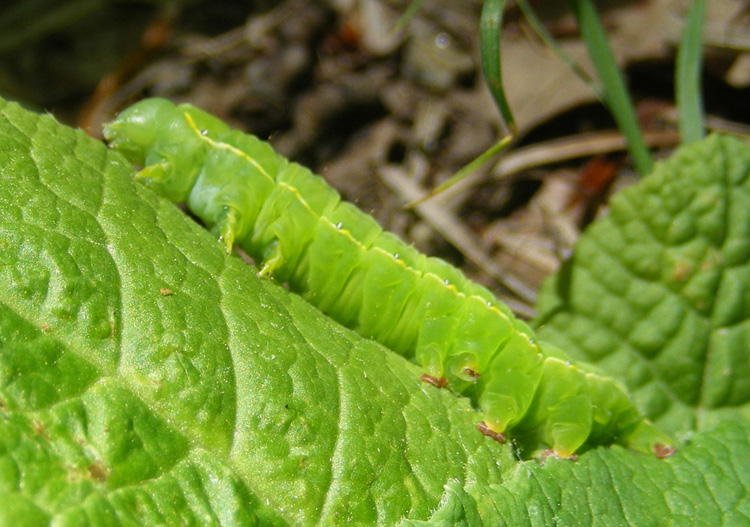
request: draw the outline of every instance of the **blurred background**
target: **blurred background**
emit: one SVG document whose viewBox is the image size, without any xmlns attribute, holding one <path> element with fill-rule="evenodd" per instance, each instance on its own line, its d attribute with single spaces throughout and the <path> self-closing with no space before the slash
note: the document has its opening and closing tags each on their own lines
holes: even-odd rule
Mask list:
<svg viewBox="0 0 750 527">
<path fill-rule="evenodd" d="M 519 314 L 530 316 L 538 285 L 570 251 L 582 229 L 606 209 L 607 198 L 615 190 L 638 181 L 612 119 L 588 85 L 540 42 L 511 1 L 505 14 L 502 41 L 503 81 L 520 131 L 513 147 L 457 186 L 411 211 L 402 206 L 447 179 L 507 133 L 484 83 L 479 60 L 479 0 L 426 0 L 403 26 L 397 24 L 411 4 L 400 0 L 5 0 L 0 7 L 0 94 L 100 137 L 101 124 L 141 97 L 159 96 L 200 106 L 240 129 L 270 141 L 279 152 L 322 175 L 347 198 L 423 251 L 450 261 L 508 301 Z M 687 1 L 675 0 L 597 1 L 615 55 L 626 76 L 644 134 L 657 158 L 665 156 L 678 144 L 673 88 L 675 46 L 680 37 Z M 709 129 L 750 136 L 750 2 L 743 0 L 710 0 L 704 28 L 704 99 Z M 538 0 L 531 4 L 562 47 L 588 70 L 586 53 L 566 1 Z"/>
</svg>

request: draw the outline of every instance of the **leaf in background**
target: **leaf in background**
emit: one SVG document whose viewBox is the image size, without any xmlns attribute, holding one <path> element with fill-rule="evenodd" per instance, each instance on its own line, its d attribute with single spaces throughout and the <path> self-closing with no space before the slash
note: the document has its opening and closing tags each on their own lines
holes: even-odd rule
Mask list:
<svg viewBox="0 0 750 527">
<path fill-rule="evenodd" d="M 296 296 L 255 276 L 255 269 L 225 254 L 222 245 L 173 206 L 130 180 L 132 172 L 126 161 L 84 135 L 0 100 L 0 524 L 24 526 L 135 525 L 421 525 L 540 525 L 557 524 L 622 525 L 731 523 L 750 518 L 748 471 L 750 424 L 727 422 L 698 434 L 670 460 L 660 460 L 618 448 L 600 448 L 583 454 L 579 461 L 518 462 L 510 449 L 482 436 L 475 428 L 477 416 L 465 399 L 420 383 L 417 366 L 332 322 Z"/>
<path fill-rule="evenodd" d="M 750 388 L 750 149 L 738 139 L 716 135 L 681 149 L 641 183 L 616 195 L 611 201 L 609 215 L 595 224 L 582 236 L 570 261 L 544 285 L 538 301 L 539 336 L 555 342 L 576 358 L 592 362 L 613 375 L 624 379 L 639 406 L 662 428 L 677 434 L 701 429 L 723 415 L 735 419 L 749 414 Z"/>
</svg>

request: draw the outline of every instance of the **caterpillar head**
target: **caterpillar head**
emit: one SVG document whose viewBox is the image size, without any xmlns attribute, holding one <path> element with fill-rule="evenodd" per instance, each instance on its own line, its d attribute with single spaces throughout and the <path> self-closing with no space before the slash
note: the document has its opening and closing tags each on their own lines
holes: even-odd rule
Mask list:
<svg viewBox="0 0 750 527">
<path fill-rule="evenodd" d="M 141 167 L 136 177 L 165 197 L 175 202 L 186 202 L 212 143 L 211 136 L 216 137 L 226 132 L 229 128 L 226 124 L 209 114 L 187 104 L 177 106 L 166 99 L 152 98 L 139 102 L 120 113 L 116 119 L 104 126 L 103 134 L 110 147 L 120 152 L 132 163 Z"/>
<path fill-rule="evenodd" d="M 112 148 L 117 150 L 124 155 L 127 159 L 135 164 L 144 165 L 149 148 L 156 143 L 156 139 L 161 132 L 160 124 L 174 121 L 175 105 L 166 99 L 152 98 L 139 102 L 120 113 L 115 120 L 103 126 L 103 136 Z"/>
</svg>

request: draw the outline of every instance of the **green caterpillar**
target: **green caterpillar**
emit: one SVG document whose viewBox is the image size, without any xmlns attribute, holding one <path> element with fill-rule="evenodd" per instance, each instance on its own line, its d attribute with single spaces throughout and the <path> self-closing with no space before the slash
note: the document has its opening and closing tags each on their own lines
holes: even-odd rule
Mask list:
<svg viewBox="0 0 750 527">
<path fill-rule="evenodd" d="M 425 256 L 392 234 L 382 230 L 373 218 L 346 202 L 320 177 L 275 153 L 269 145 L 253 136 L 232 130 L 218 119 L 186 103 L 178 106 L 164 99 L 148 99 L 129 107 L 103 129 L 108 144 L 142 169 L 137 176 L 162 195 L 175 202 L 186 202 L 190 210 L 218 234 L 229 252 L 236 242 L 262 265 L 260 273 L 282 281 L 335 320 L 417 362 L 424 370 L 423 380 L 469 394 L 484 415 L 477 428 L 502 443 L 509 431 L 526 444 L 550 447 L 556 456 L 568 459 L 583 447 L 616 443 L 663 457 L 675 451 L 669 439 L 643 417 L 617 382 L 596 373 L 588 366 L 572 364 L 559 349 L 536 342 L 532 330 L 519 320 L 486 289 L 466 279 L 460 271 L 439 259 Z"/>
</svg>

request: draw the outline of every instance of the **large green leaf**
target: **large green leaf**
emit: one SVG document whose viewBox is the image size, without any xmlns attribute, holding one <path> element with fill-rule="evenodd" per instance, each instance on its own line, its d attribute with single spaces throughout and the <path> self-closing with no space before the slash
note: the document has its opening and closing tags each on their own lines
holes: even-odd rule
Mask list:
<svg viewBox="0 0 750 527">
<path fill-rule="evenodd" d="M 741 523 L 750 517 L 748 498 L 749 424 L 727 419 L 706 427 L 673 457 L 662 461 L 615 447 L 590 450 L 577 461 L 519 462 L 511 449 L 483 436 L 474 428 L 478 417 L 466 399 L 421 383 L 417 366 L 340 326 L 276 284 L 256 278 L 254 269 L 225 252 L 221 244 L 172 205 L 131 181 L 132 170 L 123 159 L 79 132 L 0 100 L 0 525 L 225 525 L 452 525 L 636 525 Z"/>
<path fill-rule="evenodd" d="M 640 407 L 661 427 L 683 437 L 725 418 L 746 420 L 750 413 L 750 148 L 737 139 L 715 135 L 697 144 L 684 147 L 642 182 L 612 198 L 607 217 L 593 225 L 581 238 L 569 263 L 546 283 L 538 299 L 540 337 L 554 341 L 574 357 L 590 361 L 626 381 Z"/>
</svg>

